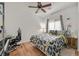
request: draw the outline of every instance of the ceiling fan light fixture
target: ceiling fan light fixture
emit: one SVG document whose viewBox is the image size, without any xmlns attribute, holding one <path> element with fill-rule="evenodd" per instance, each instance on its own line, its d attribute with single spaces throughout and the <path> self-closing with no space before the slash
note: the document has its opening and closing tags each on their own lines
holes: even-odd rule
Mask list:
<svg viewBox="0 0 79 59">
<path fill-rule="evenodd" d="M 43 8 L 51 6 L 51 3 L 43 5 L 42 4 L 41 2 L 37 2 L 37 6 L 27 6 L 30 8 L 38 8 L 35 13 L 38 13 L 39 9 L 43 11 L 45 14 L 46 12 Z"/>
</svg>

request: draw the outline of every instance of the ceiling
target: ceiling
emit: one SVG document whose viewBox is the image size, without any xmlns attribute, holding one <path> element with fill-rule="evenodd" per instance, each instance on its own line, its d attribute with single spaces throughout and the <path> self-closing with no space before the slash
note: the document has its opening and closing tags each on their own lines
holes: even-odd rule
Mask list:
<svg viewBox="0 0 79 59">
<path fill-rule="evenodd" d="M 51 3 L 53 5 L 51 7 L 43 8 L 48 12 L 44 13 L 41 11 L 40 11 L 35 15 L 41 16 L 42 16 L 42 17 L 50 14 L 58 11 L 65 8 L 75 4 L 77 2 L 42 2 L 43 6 L 45 4 Z M 28 2 L 30 3 L 25 3 L 29 6 L 30 5 L 35 6 L 38 4 L 35 2 Z M 37 9 L 33 8 L 30 9 L 35 11 L 32 12 L 34 13 Z"/>
</svg>

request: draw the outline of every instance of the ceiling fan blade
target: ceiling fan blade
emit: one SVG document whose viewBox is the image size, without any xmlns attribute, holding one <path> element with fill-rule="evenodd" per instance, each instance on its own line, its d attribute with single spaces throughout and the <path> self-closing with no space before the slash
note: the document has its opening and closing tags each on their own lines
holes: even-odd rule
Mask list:
<svg viewBox="0 0 79 59">
<path fill-rule="evenodd" d="M 42 7 L 46 7 L 51 6 L 51 3 L 47 4 L 42 6 Z"/>
<path fill-rule="evenodd" d="M 38 8 L 35 13 L 38 13 L 39 9 L 40 8 Z"/>
<path fill-rule="evenodd" d="M 30 8 L 39 8 L 36 6 L 27 6 Z"/>
<path fill-rule="evenodd" d="M 42 11 L 46 13 L 46 11 L 45 10 L 41 8 Z"/>
</svg>

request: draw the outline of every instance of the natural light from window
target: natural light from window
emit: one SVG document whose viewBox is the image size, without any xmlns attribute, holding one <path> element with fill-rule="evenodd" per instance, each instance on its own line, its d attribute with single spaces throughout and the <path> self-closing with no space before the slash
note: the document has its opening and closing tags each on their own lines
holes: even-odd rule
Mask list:
<svg viewBox="0 0 79 59">
<path fill-rule="evenodd" d="M 54 30 L 61 31 L 62 29 L 61 30 L 61 25 L 60 21 L 51 21 L 53 22 L 49 22 L 48 27 L 49 32 L 50 30 Z M 40 23 L 41 28 L 40 31 L 42 32 L 46 32 L 46 23 Z"/>
<path fill-rule="evenodd" d="M 41 29 L 40 30 L 41 32 L 45 32 L 46 30 L 46 24 L 44 23 L 40 23 Z"/>
<path fill-rule="evenodd" d="M 53 22 L 49 22 L 49 30 L 54 30 L 61 31 L 61 25 L 60 21 L 55 21 Z"/>
</svg>

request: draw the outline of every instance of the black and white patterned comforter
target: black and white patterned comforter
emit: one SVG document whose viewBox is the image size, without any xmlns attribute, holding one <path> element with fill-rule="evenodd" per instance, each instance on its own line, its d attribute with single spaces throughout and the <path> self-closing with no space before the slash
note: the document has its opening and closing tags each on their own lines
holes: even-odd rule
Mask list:
<svg viewBox="0 0 79 59">
<path fill-rule="evenodd" d="M 30 39 L 30 41 L 36 45 L 37 47 L 38 48 L 47 55 L 53 56 L 57 56 L 60 55 L 61 50 L 63 47 L 65 43 L 65 39 L 61 36 L 50 35 L 45 33 L 44 34 L 32 35 Z"/>
</svg>

